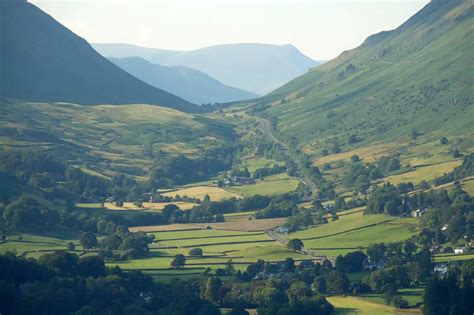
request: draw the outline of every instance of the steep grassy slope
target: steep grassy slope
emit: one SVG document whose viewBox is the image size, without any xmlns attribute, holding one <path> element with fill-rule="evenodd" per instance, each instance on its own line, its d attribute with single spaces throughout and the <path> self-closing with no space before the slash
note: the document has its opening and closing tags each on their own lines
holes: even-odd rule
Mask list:
<svg viewBox="0 0 474 315">
<path fill-rule="evenodd" d="M 194 69 L 186 67 L 169 67 L 151 63 L 144 59 L 137 57 L 130 57 L 126 58 L 108 58 L 112 62 L 134 76 L 155 87 L 165 90 L 178 96 L 195 104 L 221 103 L 256 98 L 257 94 L 229 86 L 225 85 L 204 73 Z"/>
<path fill-rule="evenodd" d="M 111 105 L 83 106 L 61 103 L 24 103 L 5 101 L 0 101 L 0 119 L 2 123 L 0 130 L 0 146 L 6 150 L 41 150 L 55 153 L 59 157 L 95 175 L 109 177 L 121 172 L 137 176 L 145 175 L 156 154 L 184 154 L 190 157 L 197 156 L 206 148 L 232 141 L 234 137 L 233 126 L 196 115 L 188 114 L 172 109 L 150 105 Z"/>
<path fill-rule="evenodd" d="M 87 105 L 96 104 L 118 104 L 145 103 L 165 106 L 187 111 L 200 111 L 201 109 L 180 98 L 169 93 L 155 88 L 137 79 L 113 64 L 101 56 L 83 39 L 74 34 L 51 17 L 33 5 L 25 1 L 1 1 L 0 6 L 0 19 L 1 23 L 0 32 L 0 96 L 16 99 L 41 102 L 61 101 Z"/>
<path fill-rule="evenodd" d="M 294 78 L 304 73 L 319 63 L 304 55 L 292 45 L 273 45 L 253 43 L 217 45 L 189 51 L 171 51 L 147 48 L 124 44 L 93 44 L 94 48 L 106 57 L 114 57 L 119 58 L 137 56 L 158 64 L 168 66 L 183 66 L 195 69 L 205 73 L 225 84 L 256 93 L 261 95 L 267 93 Z"/>
<path fill-rule="evenodd" d="M 277 130 L 286 138 L 294 137 L 310 153 L 314 154 L 324 147 L 329 147 L 332 142 L 337 142 L 346 150 L 378 142 L 394 142 L 395 150 L 409 141 L 412 134 L 431 135 L 438 137 L 446 135 L 459 136 L 472 147 L 473 124 L 474 110 L 473 102 L 474 66 L 472 54 L 474 46 L 473 25 L 474 9 L 471 1 L 454 0 L 450 1 L 438 0 L 433 1 L 397 29 L 371 36 L 359 47 L 343 53 L 337 58 L 292 81 L 263 98 L 256 104 L 255 111 L 263 111 L 275 120 Z M 347 145 L 349 135 L 357 135 L 359 142 Z"/>
</svg>

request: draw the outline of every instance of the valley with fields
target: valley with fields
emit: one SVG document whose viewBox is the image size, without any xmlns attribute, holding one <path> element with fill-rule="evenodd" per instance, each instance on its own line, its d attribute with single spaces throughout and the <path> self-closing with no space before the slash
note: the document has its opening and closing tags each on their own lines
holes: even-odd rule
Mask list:
<svg viewBox="0 0 474 315">
<path fill-rule="evenodd" d="M 330 59 L 308 57 L 291 44 L 227 43 L 190 48 L 160 49 L 150 46 L 120 43 L 104 29 L 110 40 L 98 41 L 68 25 L 92 3 L 45 3 L 41 1 L 7 0 L 0 3 L 0 76 L 0 314 L 123 315 L 135 314 L 214 315 L 384 314 L 473 315 L 474 271 L 474 4 L 466 0 L 427 0 L 391 30 L 375 29 L 359 46 L 340 52 Z M 144 15 L 168 10 L 161 4 L 138 4 L 134 10 Z M 282 1 L 272 13 L 286 6 L 290 16 L 298 6 Z M 124 4 L 111 5 L 100 4 L 119 15 Z M 260 5 L 247 3 L 242 8 L 261 10 Z M 219 23 L 217 17 L 195 25 Z M 201 5 L 229 9 L 214 3 Z"/>
</svg>

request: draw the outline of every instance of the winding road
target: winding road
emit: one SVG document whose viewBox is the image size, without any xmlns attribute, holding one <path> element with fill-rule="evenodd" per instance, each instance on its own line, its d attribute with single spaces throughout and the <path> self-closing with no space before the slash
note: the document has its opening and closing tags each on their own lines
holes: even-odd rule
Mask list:
<svg viewBox="0 0 474 315">
<path fill-rule="evenodd" d="M 281 153 L 288 158 L 299 167 L 297 168 L 301 170 L 301 165 L 298 159 L 293 156 L 290 151 L 288 145 L 283 142 L 276 137 L 273 133 L 270 122 L 266 119 L 258 116 L 250 116 L 258 121 L 262 128 L 261 129 L 264 135 L 272 142 L 279 145 Z M 308 187 L 313 194 L 317 191 L 317 185 L 308 177 L 302 176 L 298 176 L 299 179 L 304 185 Z"/>
</svg>

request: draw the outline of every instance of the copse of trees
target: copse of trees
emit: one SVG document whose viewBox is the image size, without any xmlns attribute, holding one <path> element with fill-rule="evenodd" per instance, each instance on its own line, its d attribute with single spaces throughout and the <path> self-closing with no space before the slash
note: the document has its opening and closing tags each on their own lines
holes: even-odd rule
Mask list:
<svg viewBox="0 0 474 315">
<path fill-rule="evenodd" d="M 111 268 L 106 268 L 103 260 L 96 256 L 79 257 L 66 251 L 43 255 L 40 260 L 19 258 L 12 254 L 0 255 L 0 312 L 7 315 L 12 314 L 50 314 L 54 315 L 73 314 L 181 314 L 185 315 L 200 314 L 220 315 L 219 309 L 211 302 L 200 297 L 199 287 L 187 282 L 179 281 L 169 284 L 156 284 L 151 277 L 138 271 L 126 272 L 117 267 Z"/>
<path fill-rule="evenodd" d="M 160 155 L 155 158 L 152 169 L 150 172 L 150 184 L 154 187 L 171 187 L 188 183 L 204 180 L 218 172 L 226 170 L 232 167 L 234 153 L 239 148 L 229 145 L 222 145 L 215 147 L 206 149 L 199 157 L 191 159 L 184 155 L 170 156 Z"/>
<path fill-rule="evenodd" d="M 474 260 L 463 262 L 461 269 L 455 266 L 451 267 L 446 277 L 442 278 L 434 277 L 427 282 L 423 300 L 423 314 L 428 315 L 457 314 L 472 314 L 474 307 L 474 301 L 471 296 L 474 296 L 474 289 L 472 281 L 474 277 Z"/>
</svg>

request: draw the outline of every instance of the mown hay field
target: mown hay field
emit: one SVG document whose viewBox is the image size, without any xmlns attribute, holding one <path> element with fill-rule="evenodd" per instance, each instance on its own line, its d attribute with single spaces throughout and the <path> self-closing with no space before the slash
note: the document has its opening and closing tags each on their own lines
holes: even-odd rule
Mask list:
<svg viewBox="0 0 474 315">
<path fill-rule="evenodd" d="M 164 196 L 174 197 L 177 195 L 182 196 L 186 196 L 194 198 L 203 199 L 205 195 L 208 195 L 212 201 L 217 201 L 225 199 L 236 198 L 242 198 L 239 194 L 227 191 L 221 188 L 212 186 L 198 186 L 192 187 L 185 188 L 163 193 Z"/>
<path fill-rule="evenodd" d="M 451 172 L 454 168 L 460 166 L 462 162 L 461 160 L 455 160 L 447 162 L 425 166 L 419 166 L 416 170 L 400 174 L 389 176 L 384 178 L 384 182 L 389 182 L 392 184 L 398 184 L 404 182 L 412 182 L 413 184 L 417 184 L 423 180 L 428 181 L 433 180 L 434 178 L 442 176 L 443 174 Z"/>
<path fill-rule="evenodd" d="M 405 310 L 401 311 L 389 306 L 369 301 L 359 298 L 348 296 L 331 296 L 326 299 L 335 306 L 335 315 L 383 315 L 406 314 L 421 314 L 420 310 L 411 310 L 409 311 Z"/>
</svg>

